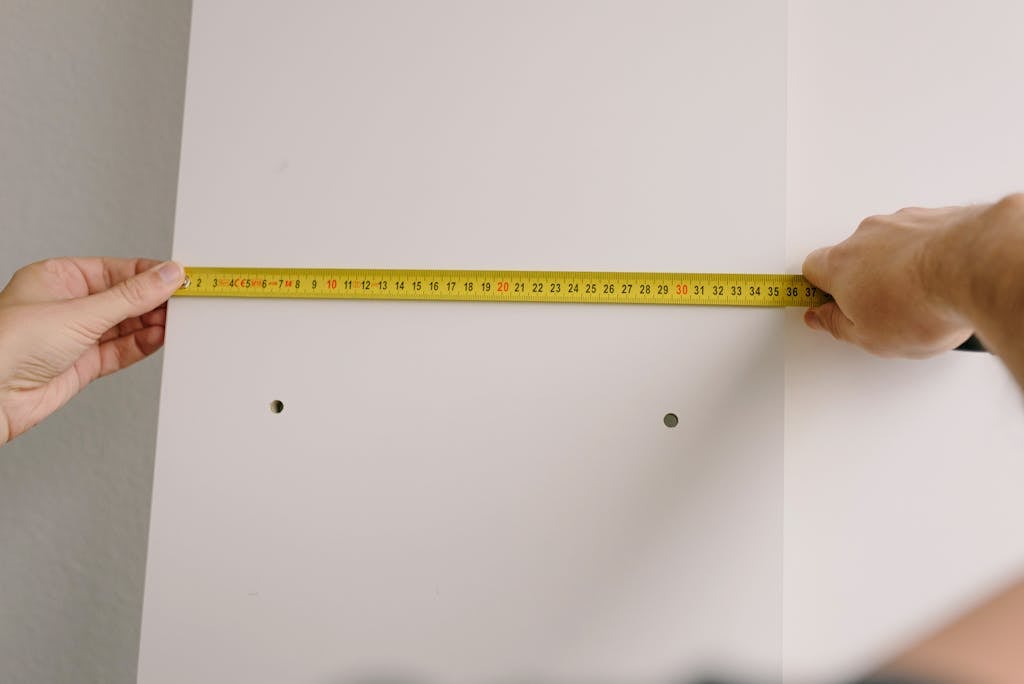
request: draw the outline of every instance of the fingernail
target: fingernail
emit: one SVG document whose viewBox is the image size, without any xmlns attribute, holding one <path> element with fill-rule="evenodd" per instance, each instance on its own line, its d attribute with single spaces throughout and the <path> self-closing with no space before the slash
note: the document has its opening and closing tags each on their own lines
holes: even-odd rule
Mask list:
<svg viewBox="0 0 1024 684">
<path fill-rule="evenodd" d="M 804 319 L 806 324 L 811 328 L 815 330 L 821 330 L 822 326 L 820 320 L 815 312 L 809 309 L 805 314 Z"/>
<path fill-rule="evenodd" d="M 174 261 L 167 261 L 155 267 L 163 282 L 168 284 L 173 283 L 180 283 L 183 279 L 184 275 L 182 267 Z"/>
</svg>

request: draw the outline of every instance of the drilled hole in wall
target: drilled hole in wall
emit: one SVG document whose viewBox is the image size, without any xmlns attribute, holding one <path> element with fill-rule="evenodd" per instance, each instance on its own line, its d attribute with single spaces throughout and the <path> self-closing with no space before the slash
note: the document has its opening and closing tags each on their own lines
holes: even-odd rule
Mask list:
<svg viewBox="0 0 1024 684">
<path fill-rule="evenodd" d="M 677 415 L 673 413 L 666 413 L 663 419 L 663 422 L 666 427 L 673 428 L 677 426 L 679 421 Z"/>
<path fill-rule="evenodd" d="M 277 414 L 283 412 L 284 405 L 282 401 L 278 400 L 273 400 L 270 404 L 270 412 Z"/>
</svg>

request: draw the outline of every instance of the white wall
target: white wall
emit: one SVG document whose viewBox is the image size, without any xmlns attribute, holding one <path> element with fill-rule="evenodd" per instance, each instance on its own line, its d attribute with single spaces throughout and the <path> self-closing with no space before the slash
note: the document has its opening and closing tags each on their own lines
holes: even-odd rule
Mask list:
<svg viewBox="0 0 1024 684">
<path fill-rule="evenodd" d="M 793 334 L 787 336 L 784 560 L 786 681 L 819 682 L 838 668 L 862 669 L 917 640 L 1024 575 L 1024 541 L 1018 527 L 1024 515 L 1024 462 L 1020 457 L 1024 434 L 1019 389 L 998 359 L 988 354 L 950 353 L 924 361 L 873 358 L 848 345 L 833 344 L 828 336 L 803 331 L 795 310 Z M 1024 177 L 1024 97 L 1016 84 L 1024 55 L 1017 29 L 1024 21 L 1024 6 L 1008 0 L 937 2 L 926 0 L 822 2 L 818 0 L 790 0 L 789 25 L 787 256 L 790 267 L 798 269 L 809 249 L 843 239 L 864 216 L 911 206 L 941 206 L 993 200 L 1021 188 Z"/>
<path fill-rule="evenodd" d="M 19 266 L 48 256 L 80 254 L 167 257 L 170 253 L 190 10 L 190 0 L 1 0 L 0 15 L 0 278 L 4 283 Z M 114 377 L 98 382 L 52 419 L 0 450 L 0 680 L 6 684 L 88 683 L 120 684 L 135 680 L 160 368 L 160 357 Z"/>
<path fill-rule="evenodd" d="M 575 307 L 347 302 L 232 301 L 186 298 L 170 302 L 138 677 L 145 684 L 193 682 L 459 681 L 649 681 L 727 664 L 732 672 L 778 670 L 781 619 L 783 327 L 782 312 L 662 307 Z M 774 271 L 783 267 L 785 218 L 786 6 L 784 1 L 547 0 L 358 2 L 201 0 L 195 1 L 173 254 L 186 264 L 356 264 L 365 266 Z M 666 429 L 661 420 L 670 409 L 680 417 L 677 429 Z M 273 398 L 287 406 L 279 416 L 266 409 Z"/>
</svg>

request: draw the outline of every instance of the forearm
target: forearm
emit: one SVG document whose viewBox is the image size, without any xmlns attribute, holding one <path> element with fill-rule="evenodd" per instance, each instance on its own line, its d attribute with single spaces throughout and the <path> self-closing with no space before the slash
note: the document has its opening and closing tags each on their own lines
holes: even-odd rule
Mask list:
<svg viewBox="0 0 1024 684">
<path fill-rule="evenodd" d="M 983 682 L 990 684 L 1015 684 L 1019 682 L 1024 666 L 1024 653 L 1020 648 L 1020 636 L 1024 627 L 1024 581 L 1017 584 L 904 653 L 883 669 L 887 672 L 932 679 L 936 681 Z"/>
<path fill-rule="evenodd" d="M 937 233 L 936 238 L 927 245 L 923 255 L 922 273 L 926 279 L 925 290 L 937 296 L 973 328 L 989 350 L 1001 357 L 1020 384 L 1024 388 L 1024 193 L 1010 196 L 992 205 L 978 208 L 977 212 Z"/>
</svg>

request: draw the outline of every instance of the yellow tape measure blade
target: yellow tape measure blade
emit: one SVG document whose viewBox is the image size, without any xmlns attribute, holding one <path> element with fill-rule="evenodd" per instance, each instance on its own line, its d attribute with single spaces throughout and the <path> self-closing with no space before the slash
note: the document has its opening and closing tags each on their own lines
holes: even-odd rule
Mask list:
<svg viewBox="0 0 1024 684">
<path fill-rule="evenodd" d="M 780 274 L 598 272 L 497 270 L 373 269 L 186 267 L 186 283 L 175 295 L 198 297 L 293 298 L 373 300 L 524 302 L 744 306 L 754 307 L 817 306 L 831 299 L 800 275 Z"/>
</svg>

